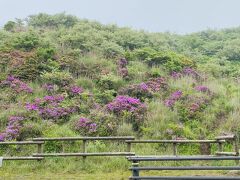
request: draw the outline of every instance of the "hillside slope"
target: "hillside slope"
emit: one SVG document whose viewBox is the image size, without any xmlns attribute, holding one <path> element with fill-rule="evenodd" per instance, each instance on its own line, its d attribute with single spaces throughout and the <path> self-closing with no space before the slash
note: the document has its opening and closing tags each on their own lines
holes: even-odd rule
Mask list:
<svg viewBox="0 0 240 180">
<path fill-rule="evenodd" d="M 208 138 L 224 133 L 239 132 L 240 98 L 240 45 L 240 28 L 228 29 L 217 31 L 210 30 L 183 36 L 166 33 L 151 33 L 133 30 L 129 28 L 120 28 L 115 25 L 103 25 L 97 22 L 82 20 L 70 15 L 62 14 L 51 15 L 43 14 L 38 14 L 23 20 L 9 21 L 0 32 L 0 123 L 0 141 L 13 140 L 20 140 L 40 136 L 72 136 L 81 135 L 96 136 L 119 135 L 134 135 L 145 137 L 170 139 L 175 138 L 187 138 L 191 139 Z"/>
</svg>

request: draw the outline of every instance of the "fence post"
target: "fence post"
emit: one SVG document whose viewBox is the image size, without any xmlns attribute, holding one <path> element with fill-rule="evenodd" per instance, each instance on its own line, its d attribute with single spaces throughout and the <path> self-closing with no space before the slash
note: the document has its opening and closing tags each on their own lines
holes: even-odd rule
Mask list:
<svg viewBox="0 0 240 180">
<path fill-rule="evenodd" d="M 127 142 L 127 152 L 130 152 L 131 150 L 131 143 L 129 142 Z"/>
<path fill-rule="evenodd" d="M 41 143 L 39 144 L 37 144 L 37 153 L 39 154 L 43 153 L 43 148 Z M 38 161 L 40 161 L 39 159 Z"/>
<path fill-rule="evenodd" d="M 139 177 L 139 170 L 137 169 L 133 169 L 132 172 L 133 177 Z M 136 161 L 133 161 L 132 166 L 133 167 L 138 167 L 139 165 L 140 164 Z M 134 178 L 133 178 L 133 180 L 138 180 Z"/>
<path fill-rule="evenodd" d="M 221 141 L 222 140 L 218 140 L 218 151 L 221 152 L 223 151 L 223 145 Z"/>
<path fill-rule="evenodd" d="M 43 152 L 42 145 L 43 144 L 37 144 L 37 153 L 41 154 Z"/>
<path fill-rule="evenodd" d="M 82 148 L 82 152 L 85 153 L 86 153 L 86 140 L 83 140 Z M 87 157 L 83 155 L 83 160 L 85 163 L 86 158 Z"/>
<path fill-rule="evenodd" d="M 62 145 L 62 151 L 64 154 L 65 150 L 65 145 L 63 140 Z"/>
<path fill-rule="evenodd" d="M 175 155 L 177 155 L 177 143 L 175 142 L 173 142 L 173 155 L 177 156 Z"/>
</svg>

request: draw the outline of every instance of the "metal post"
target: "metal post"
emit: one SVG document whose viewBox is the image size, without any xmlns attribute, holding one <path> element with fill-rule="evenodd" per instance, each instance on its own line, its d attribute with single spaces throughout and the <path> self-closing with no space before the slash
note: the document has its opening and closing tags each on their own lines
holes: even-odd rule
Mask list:
<svg viewBox="0 0 240 180">
<path fill-rule="evenodd" d="M 133 169 L 132 172 L 133 177 L 139 177 L 139 170 L 137 169 Z M 140 164 L 136 161 L 133 161 L 132 166 L 133 167 L 138 167 L 139 165 Z M 133 178 L 133 180 L 138 180 L 134 178 Z"/>
<path fill-rule="evenodd" d="M 174 142 L 173 145 L 173 155 L 175 155 L 176 157 L 177 153 L 177 143 Z"/>
<path fill-rule="evenodd" d="M 86 153 L 86 140 L 83 140 L 82 148 L 82 152 L 85 153 Z M 86 158 L 86 156 L 83 156 L 83 162 L 85 162 Z"/>
<path fill-rule="evenodd" d="M 238 137 L 239 136 L 235 135 L 234 140 L 234 149 L 235 147 L 234 151 L 236 152 L 236 156 L 240 155 L 239 154 L 239 142 Z"/>
</svg>

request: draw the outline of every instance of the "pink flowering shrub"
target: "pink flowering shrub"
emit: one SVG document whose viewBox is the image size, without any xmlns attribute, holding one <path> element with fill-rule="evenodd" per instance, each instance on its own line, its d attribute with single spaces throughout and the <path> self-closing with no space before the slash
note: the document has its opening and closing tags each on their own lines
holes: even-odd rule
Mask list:
<svg viewBox="0 0 240 180">
<path fill-rule="evenodd" d="M 68 119 L 69 115 L 76 111 L 74 107 L 65 107 L 61 104 L 64 100 L 64 97 L 60 95 L 56 95 L 54 96 L 46 96 L 43 98 L 38 98 L 32 103 L 26 103 L 26 109 L 30 111 L 35 111 L 44 119 L 52 119 L 56 121 L 57 121 L 60 119 Z"/>
<path fill-rule="evenodd" d="M 172 108 L 174 106 L 175 102 L 179 100 L 182 96 L 183 92 L 182 94 L 182 91 L 178 90 L 179 91 L 176 91 L 173 93 L 171 95 L 168 99 L 166 99 L 164 103 L 167 107 L 171 107 Z"/>
<path fill-rule="evenodd" d="M 79 133 L 84 136 L 107 136 L 116 135 L 117 128 L 116 117 L 112 114 L 109 113 L 105 111 L 100 107 L 96 107 L 96 109 L 92 110 L 91 111 L 88 115 L 88 118 L 84 117 L 81 117 L 75 120 L 73 124 L 72 122 L 73 128 L 73 129 Z"/>
<path fill-rule="evenodd" d="M 8 123 L 6 128 L 4 132 L 0 133 L 0 141 L 11 140 L 13 140 L 19 137 L 20 131 L 21 127 L 22 129 L 22 125 L 21 121 L 25 120 L 25 118 L 21 116 L 10 116 L 8 120 Z"/>
<path fill-rule="evenodd" d="M 145 98 L 152 98 L 152 94 L 151 89 L 145 84 L 147 83 L 139 83 L 141 84 L 136 84 L 128 86 L 124 88 L 122 88 L 119 90 L 119 94 L 122 95 L 127 95 L 133 97 L 135 97 L 141 100 L 142 101 L 144 101 Z"/>
<path fill-rule="evenodd" d="M 143 123 L 145 116 L 146 111 L 147 109 L 145 104 L 143 103 L 138 99 L 132 97 L 126 96 L 117 96 L 114 100 L 106 105 L 106 107 L 108 111 L 113 113 L 119 117 L 127 118 L 126 119 L 127 121 L 131 123 L 132 123 L 134 131 L 135 130 L 139 130 L 139 128 Z"/>
<path fill-rule="evenodd" d="M 14 92 L 19 93 L 23 92 L 27 93 L 31 93 L 33 92 L 32 87 L 31 89 L 28 85 L 17 78 L 16 78 L 13 76 L 9 75 L 6 80 L 2 81 L 0 85 L 3 86 L 11 88 Z"/>
<path fill-rule="evenodd" d="M 141 100 L 142 101 L 144 101 L 145 98 L 152 98 L 154 92 L 158 92 L 162 90 L 166 90 L 167 88 L 167 84 L 164 78 L 158 77 L 160 78 L 152 78 L 148 81 L 145 83 L 143 82 L 139 84 L 130 85 L 126 87 L 120 89 L 119 92 L 120 95 L 127 95 L 131 97 L 135 97 Z"/>
<path fill-rule="evenodd" d="M 196 86 L 195 89 L 196 91 L 203 92 L 210 92 L 209 88 L 207 86 L 199 85 L 201 86 Z"/>
<path fill-rule="evenodd" d="M 154 78 L 150 79 L 147 83 L 146 81 L 146 84 L 149 89 L 151 89 L 151 91 L 156 92 L 160 91 L 161 90 L 166 90 L 168 86 L 165 79 L 161 77 L 157 77 L 159 78 Z"/>
<path fill-rule="evenodd" d="M 188 67 L 183 68 L 180 72 L 175 72 L 174 70 L 171 74 L 171 78 L 172 77 L 175 79 L 177 79 L 184 76 L 190 76 L 194 78 L 200 78 L 201 76 L 195 69 Z"/>
<path fill-rule="evenodd" d="M 93 122 L 90 119 L 82 117 L 75 123 L 74 127 L 76 131 L 80 132 L 81 135 L 90 135 L 96 133 L 97 129 L 97 124 Z"/>
<path fill-rule="evenodd" d="M 118 72 L 121 76 L 121 77 L 125 79 L 128 78 L 128 72 L 127 65 L 128 63 L 126 59 L 124 58 L 122 58 L 118 60 L 117 64 L 118 68 Z"/>
<path fill-rule="evenodd" d="M 82 94 L 84 90 L 82 89 L 84 88 L 74 85 L 72 87 L 71 85 L 68 89 L 68 94 L 73 97 L 81 94 L 81 92 Z"/>
<path fill-rule="evenodd" d="M 43 84 L 42 88 L 46 90 L 47 92 L 52 93 L 57 90 L 54 89 L 56 89 L 53 84 L 50 84 L 46 83 L 44 84 Z"/>
</svg>

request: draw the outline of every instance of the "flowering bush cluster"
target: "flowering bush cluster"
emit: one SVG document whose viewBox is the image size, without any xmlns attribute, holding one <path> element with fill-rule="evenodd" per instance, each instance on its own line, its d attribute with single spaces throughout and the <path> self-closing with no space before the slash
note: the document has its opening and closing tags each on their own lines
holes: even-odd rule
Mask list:
<svg viewBox="0 0 240 180">
<path fill-rule="evenodd" d="M 194 69 L 189 67 L 186 67 L 182 69 L 183 70 L 179 72 L 175 72 L 175 71 L 171 73 L 171 76 L 176 79 L 184 76 L 191 76 L 195 78 L 196 78 L 200 77 L 199 73 Z"/>
<path fill-rule="evenodd" d="M 53 84 L 49 84 L 45 83 L 44 85 L 43 83 L 43 87 L 42 85 L 43 89 L 44 89 L 48 92 L 50 92 L 51 93 L 55 91 L 55 88 Z"/>
<path fill-rule="evenodd" d="M 76 130 L 82 134 L 83 135 L 87 135 L 95 133 L 97 130 L 97 124 L 93 122 L 87 118 L 81 117 L 75 124 L 75 130 Z"/>
<path fill-rule="evenodd" d="M 119 90 L 119 94 L 123 95 L 127 95 L 133 97 L 135 97 L 143 101 L 145 97 L 146 98 L 151 98 L 152 96 L 152 94 L 150 88 L 145 84 L 147 83 L 142 83 L 138 84 L 132 85 L 126 87 Z"/>
<path fill-rule="evenodd" d="M 31 89 L 28 85 L 17 78 L 16 78 L 13 76 L 9 75 L 6 80 L 2 81 L 1 84 L 1 85 L 9 87 L 15 91 L 17 93 L 24 92 L 28 93 L 32 93 L 33 92 L 32 87 Z"/>
<path fill-rule="evenodd" d="M 191 114 L 197 111 L 198 111 L 209 103 L 210 99 L 206 97 L 200 96 L 192 96 L 188 98 L 189 105 L 187 106 Z"/>
<path fill-rule="evenodd" d="M 26 103 L 26 109 L 28 109 L 30 111 L 37 111 L 40 116 L 45 119 L 52 119 L 56 120 L 62 118 L 66 118 L 72 113 L 76 110 L 75 109 L 74 107 L 62 107 L 61 102 L 64 101 L 64 97 L 60 95 L 56 95 L 54 96 L 46 96 L 43 98 L 38 98 L 32 103 Z"/>
<path fill-rule="evenodd" d="M 153 96 L 153 92 L 158 92 L 162 89 L 166 89 L 167 88 L 167 84 L 164 78 L 158 77 L 160 78 L 153 78 L 148 81 L 145 83 L 143 82 L 139 84 L 136 84 L 128 86 L 119 90 L 119 94 L 122 95 L 127 95 L 133 97 L 135 97 L 141 100 L 142 101 L 144 101 L 144 98 L 152 98 Z"/>
<path fill-rule="evenodd" d="M 176 101 L 180 99 L 181 98 L 183 93 L 181 93 L 183 92 L 179 90 L 171 94 L 171 96 L 166 100 L 165 100 L 164 104 L 168 107 L 173 107 Z"/>
<path fill-rule="evenodd" d="M 128 72 L 127 65 L 128 63 L 126 59 L 124 58 L 120 58 L 122 59 L 119 59 L 117 63 L 118 67 L 118 72 L 123 78 L 127 78 L 128 76 Z"/>
<path fill-rule="evenodd" d="M 196 86 L 195 89 L 196 91 L 203 92 L 210 92 L 209 88 L 207 86 L 199 85 L 201 86 Z"/>
<path fill-rule="evenodd" d="M 69 93 L 71 96 L 75 96 L 81 94 L 83 92 L 83 88 L 82 88 L 78 86 L 74 85 L 75 86 L 71 86 L 69 89 Z"/>
<path fill-rule="evenodd" d="M 25 118 L 21 116 L 12 116 L 10 117 L 9 117 L 7 126 L 4 132 L 2 133 L 0 133 L 0 141 L 11 140 L 15 139 L 19 136 L 20 132 L 21 127 L 22 129 L 21 120 L 22 122 Z"/>
<path fill-rule="evenodd" d="M 149 89 L 151 89 L 151 91 L 156 92 L 160 91 L 161 89 L 165 89 L 167 88 L 167 84 L 165 79 L 161 77 L 157 78 L 153 78 L 151 79 L 147 82 L 146 83 L 146 84 Z"/>
<path fill-rule="evenodd" d="M 113 101 L 106 105 L 107 110 L 121 117 L 123 117 L 133 124 L 133 129 L 135 130 L 139 130 L 140 125 L 142 124 L 144 120 L 144 116 L 147 109 L 146 108 L 145 104 L 140 102 L 140 100 L 132 97 L 126 96 L 117 96 Z"/>
</svg>

